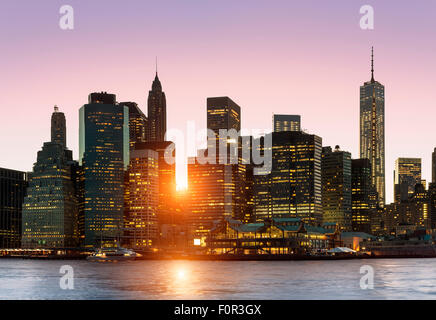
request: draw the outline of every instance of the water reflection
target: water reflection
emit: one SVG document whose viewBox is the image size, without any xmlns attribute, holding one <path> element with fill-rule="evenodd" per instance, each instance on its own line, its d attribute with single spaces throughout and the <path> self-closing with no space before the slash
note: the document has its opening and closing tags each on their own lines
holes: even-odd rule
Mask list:
<svg viewBox="0 0 436 320">
<path fill-rule="evenodd" d="M 50 261 L 10 260 L 0 259 L 0 299 L 412 299 L 436 299 L 436 271 L 433 267 L 436 259 L 426 259 L 327 261 L 269 261 L 247 262 L 235 261 L 231 262 L 215 261 L 138 261 L 100 264 L 83 261 Z M 62 290 L 59 285 L 60 275 L 59 270 L 63 264 L 69 264 L 74 268 L 75 290 Z M 375 290 L 361 290 L 360 285 L 360 267 L 365 264 L 371 265 L 375 271 Z"/>
</svg>

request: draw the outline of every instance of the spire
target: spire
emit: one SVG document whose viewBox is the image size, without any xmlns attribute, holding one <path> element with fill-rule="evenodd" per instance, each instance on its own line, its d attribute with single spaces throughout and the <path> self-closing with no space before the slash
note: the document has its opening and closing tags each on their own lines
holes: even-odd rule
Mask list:
<svg viewBox="0 0 436 320">
<path fill-rule="evenodd" d="M 376 81 L 374 79 L 374 61 L 373 46 L 371 49 L 371 82 L 372 82 Z"/>
<path fill-rule="evenodd" d="M 152 91 L 162 91 L 162 86 L 158 76 L 158 72 L 157 55 L 155 64 L 156 63 L 155 67 L 156 69 L 156 73 L 155 78 L 152 85 Z"/>
</svg>

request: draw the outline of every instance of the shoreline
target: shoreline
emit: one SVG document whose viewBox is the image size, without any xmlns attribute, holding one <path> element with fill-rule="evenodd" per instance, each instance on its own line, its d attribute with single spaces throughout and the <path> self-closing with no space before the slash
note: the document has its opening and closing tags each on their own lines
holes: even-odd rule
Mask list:
<svg viewBox="0 0 436 320">
<path fill-rule="evenodd" d="M 157 255 L 153 254 L 136 258 L 135 261 L 158 260 L 177 260 L 200 261 L 326 261 L 345 260 L 368 259 L 411 259 L 415 258 L 424 259 L 436 258 L 436 255 L 416 254 L 392 254 L 376 255 L 372 254 L 354 255 L 317 256 L 301 255 L 230 255 Z M 11 256 L 0 256 L 0 259 L 11 259 L 34 260 L 86 260 L 86 256 L 44 256 L 15 255 Z"/>
</svg>

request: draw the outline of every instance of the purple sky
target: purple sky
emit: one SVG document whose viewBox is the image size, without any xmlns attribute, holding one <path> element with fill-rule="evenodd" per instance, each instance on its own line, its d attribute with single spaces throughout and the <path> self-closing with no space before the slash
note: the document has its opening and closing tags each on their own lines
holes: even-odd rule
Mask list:
<svg viewBox="0 0 436 320">
<path fill-rule="evenodd" d="M 155 56 L 159 56 L 159 74 L 167 96 L 168 128 L 186 129 L 186 121 L 193 120 L 198 128 L 206 126 L 206 97 L 228 95 L 242 107 L 242 127 L 250 129 L 270 129 L 272 113 L 302 114 L 302 128 L 323 138 L 323 145 L 339 145 L 357 158 L 359 145 L 359 86 L 370 78 L 370 46 L 375 46 L 375 78 L 386 86 L 386 176 L 388 201 L 392 200 L 392 181 L 394 162 L 397 157 L 423 157 L 423 178 L 430 179 L 431 153 L 436 144 L 435 124 L 436 26 L 436 1 L 422 0 L 418 2 L 337 0 L 325 1 L 257 1 L 253 0 L 117 1 L 100 0 L 86 1 L 39 1 L 3 0 L 0 4 L 1 75 L 0 88 L 2 96 L 0 126 L 0 166 L 30 171 L 37 152 L 50 135 L 49 124 L 53 107 L 56 103 L 67 116 L 68 144 L 77 159 L 78 143 L 78 110 L 87 100 L 87 95 L 94 91 L 106 91 L 117 94 L 117 101 L 137 101 L 146 113 L 146 100 L 154 75 Z M 59 8 L 64 4 L 70 4 L 75 10 L 75 29 L 67 32 L 59 28 Z M 375 11 L 375 30 L 367 31 L 359 29 L 360 6 L 371 3 Z"/>
</svg>

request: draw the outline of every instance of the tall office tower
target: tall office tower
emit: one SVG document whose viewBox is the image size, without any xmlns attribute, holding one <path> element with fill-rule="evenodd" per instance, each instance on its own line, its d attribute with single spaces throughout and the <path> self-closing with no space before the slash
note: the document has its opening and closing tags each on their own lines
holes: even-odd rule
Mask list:
<svg viewBox="0 0 436 320">
<path fill-rule="evenodd" d="M 301 116 L 299 115 L 283 115 L 275 114 L 274 117 L 274 125 L 273 123 L 274 132 L 291 131 L 301 131 Z"/>
<path fill-rule="evenodd" d="M 341 151 L 337 145 L 333 152 L 331 147 L 326 147 L 322 148 L 322 197 L 323 219 L 323 223 L 337 223 L 343 231 L 351 231 L 352 219 L 352 202 L 351 198 L 352 194 L 351 189 L 351 154 L 345 151 Z"/>
<path fill-rule="evenodd" d="M 159 235 L 157 213 L 159 197 L 158 153 L 154 151 L 146 149 L 139 149 L 137 148 L 130 153 L 130 163 L 126 181 L 125 196 L 125 225 L 124 242 L 128 247 L 138 249 L 143 249 L 155 246 Z"/>
<path fill-rule="evenodd" d="M 55 105 L 51 120 L 51 140 L 52 142 L 56 142 L 66 147 L 66 121 L 64 113 L 60 112 L 59 113 L 59 108 Z"/>
<path fill-rule="evenodd" d="M 415 186 L 421 183 L 421 158 L 399 158 L 395 161 L 394 182 L 394 198 L 396 202 L 408 200 L 409 196 L 413 195 L 415 191 Z"/>
<path fill-rule="evenodd" d="M 154 80 L 152 84 L 152 89 L 149 93 L 148 100 L 148 126 L 149 124 L 148 133 L 148 141 L 156 142 L 154 141 L 160 142 L 165 140 L 166 129 L 166 99 L 165 94 L 162 90 L 162 86 L 156 70 L 156 75 Z"/>
<path fill-rule="evenodd" d="M 21 248 L 22 222 L 22 206 L 28 184 L 27 173 L 19 171 L 2 168 L 0 168 L 0 248 Z"/>
<path fill-rule="evenodd" d="M 241 128 L 241 108 L 233 101 L 228 97 L 212 97 L 207 99 L 207 128 L 214 132 L 216 140 L 212 140 L 208 141 L 208 148 L 216 147 L 216 160 L 220 163 L 230 163 L 231 156 L 236 156 L 235 159 L 237 159 L 237 150 L 239 141 L 237 137 L 235 142 L 231 137 L 219 137 L 220 130 L 225 130 L 229 131 L 233 129 L 237 134 L 239 136 Z M 225 145 L 227 149 L 227 154 L 219 155 L 219 144 Z M 236 151 L 233 154 L 232 149 Z"/>
<path fill-rule="evenodd" d="M 22 226 L 23 231 L 22 240 L 22 246 L 26 248 L 55 248 L 72 247 L 78 245 L 75 231 L 78 215 L 78 205 L 75 175 L 76 162 L 72 160 L 72 152 L 65 147 L 66 126 L 64 121 L 58 122 L 52 120 L 52 132 L 56 132 L 52 137 L 52 141 L 43 143 L 42 150 L 38 152 L 37 160 L 33 167 L 26 198 L 24 200 Z M 64 119 L 56 107 L 52 119 Z"/>
<path fill-rule="evenodd" d="M 371 218 L 376 214 L 377 204 L 377 200 L 375 188 L 372 184 L 371 173 L 371 165 L 369 159 L 353 159 L 351 165 L 351 187 L 352 193 L 351 197 L 352 205 L 352 231 L 371 233 Z"/>
<path fill-rule="evenodd" d="M 436 148 L 435 148 L 433 153 L 432 154 L 432 182 L 435 183 L 436 183 Z"/>
<path fill-rule="evenodd" d="M 129 163 L 129 110 L 127 106 L 116 104 L 115 95 L 103 93 L 91 93 L 88 98 L 89 103 L 81 107 L 79 111 L 79 160 L 82 167 L 82 176 L 84 196 L 83 210 L 85 235 L 85 246 L 89 247 L 96 246 L 111 246 L 117 243 L 122 233 L 122 226 L 124 209 L 124 175 Z"/>
<path fill-rule="evenodd" d="M 366 158 L 370 160 L 372 168 L 371 177 L 372 175 L 372 181 L 375 186 L 379 196 L 379 205 L 384 207 L 385 201 L 385 131 L 384 127 L 385 101 L 385 89 L 383 85 L 374 79 L 373 55 L 372 53 L 371 66 L 371 80 L 365 83 L 360 88 L 360 158 Z"/>
<path fill-rule="evenodd" d="M 130 152 L 134 151 L 136 143 L 147 142 L 148 119 L 141 110 L 135 102 L 121 102 L 118 104 L 122 105 L 127 106 L 129 110 L 129 131 L 130 143 L 129 141 L 130 148 Z"/>
<path fill-rule="evenodd" d="M 316 135 L 312 135 L 301 132 L 273 132 L 271 137 L 264 137 L 272 140 L 272 165 L 271 172 L 267 177 L 255 178 L 254 194 L 255 202 L 255 214 L 257 222 L 267 218 L 295 217 L 300 218 L 307 223 L 318 225 L 322 224 L 322 206 L 321 169 L 322 139 Z M 262 186 L 257 185 L 261 182 Z"/>
</svg>

